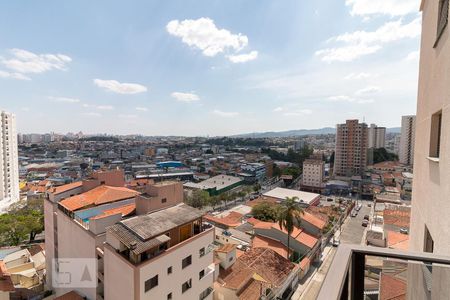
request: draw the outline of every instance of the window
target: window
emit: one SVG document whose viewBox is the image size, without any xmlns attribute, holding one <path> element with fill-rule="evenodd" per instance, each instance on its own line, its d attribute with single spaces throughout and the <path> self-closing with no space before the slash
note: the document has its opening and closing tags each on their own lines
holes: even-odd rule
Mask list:
<svg viewBox="0 0 450 300">
<path fill-rule="evenodd" d="M 172 298 L 172 293 L 169 293 L 167 296 L 167 300 L 171 300 Z"/>
<path fill-rule="evenodd" d="M 161 203 L 166 203 L 167 202 L 167 198 L 162 198 Z"/>
<path fill-rule="evenodd" d="M 434 242 L 432 237 L 427 227 L 425 225 L 425 235 L 424 248 L 424 252 L 427 252 L 432 253 L 434 250 Z"/>
<path fill-rule="evenodd" d="M 232 262 L 233 261 L 233 257 L 230 257 L 229 260 L 229 262 Z"/>
<path fill-rule="evenodd" d="M 444 30 L 447 25 L 448 21 L 449 4 L 449 0 L 440 0 L 439 3 L 439 11 L 437 29 L 437 34 L 436 41 L 434 47 L 436 47 L 439 40 L 442 35 Z"/>
<path fill-rule="evenodd" d="M 167 268 L 167 274 L 172 274 L 173 270 L 171 265 L 170 267 Z"/>
<path fill-rule="evenodd" d="M 155 276 L 145 281 L 145 292 L 146 292 L 155 287 L 158 285 L 158 275 Z"/>
<path fill-rule="evenodd" d="M 440 154 L 441 135 L 442 119 L 442 111 L 440 111 L 432 115 L 431 122 L 430 144 L 430 147 L 429 156 L 433 158 L 439 158 Z"/>
<path fill-rule="evenodd" d="M 183 259 L 182 262 L 182 269 L 183 269 L 192 264 L 192 257 L 190 254 L 189 256 Z"/>
<path fill-rule="evenodd" d="M 192 287 L 192 279 L 189 279 L 189 280 L 182 284 L 182 293 L 186 292 L 188 290 Z"/>
<path fill-rule="evenodd" d="M 199 273 L 199 280 L 203 278 L 205 275 L 205 271 L 203 270 L 202 269 Z"/>
<path fill-rule="evenodd" d="M 204 247 L 200 249 L 199 252 L 199 257 L 203 257 L 204 256 L 206 252 L 205 253 L 205 248 Z"/>
</svg>

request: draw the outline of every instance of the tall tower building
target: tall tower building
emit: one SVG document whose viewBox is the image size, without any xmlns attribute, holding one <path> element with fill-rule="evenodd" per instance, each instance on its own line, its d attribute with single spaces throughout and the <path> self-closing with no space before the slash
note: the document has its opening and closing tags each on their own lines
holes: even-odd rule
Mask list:
<svg viewBox="0 0 450 300">
<path fill-rule="evenodd" d="M 384 127 L 379 127 L 372 123 L 368 129 L 368 148 L 377 148 L 375 149 L 381 148 L 385 148 L 385 142 L 386 128 Z"/>
<path fill-rule="evenodd" d="M 411 116 L 402 116 L 401 133 L 399 151 L 399 161 L 404 164 L 409 165 L 413 165 L 414 154 L 414 150 L 416 121 L 416 116 L 411 115 Z"/>
<path fill-rule="evenodd" d="M 4 111 L 0 111 L 0 162 L 1 166 L 0 171 L 0 212 L 6 208 L 11 204 L 19 200 L 19 181 L 18 158 L 18 148 L 15 115 L 8 113 Z"/>
<path fill-rule="evenodd" d="M 357 120 L 347 120 L 345 124 L 337 124 L 334 170 L 334 176 L 350 177 L 354 175 L 362 175 L 366 167 L 367 163 L 368 135 L 368 131 L 367 124 L 361 123 Z"/>
</svg>

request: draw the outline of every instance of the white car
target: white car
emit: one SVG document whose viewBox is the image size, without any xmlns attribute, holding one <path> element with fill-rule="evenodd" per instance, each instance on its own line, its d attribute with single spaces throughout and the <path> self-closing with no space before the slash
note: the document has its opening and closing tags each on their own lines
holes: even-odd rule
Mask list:
<svg viewBox="0 0 450 300">
<path fill-rule="evenodd" d="M 332 245 L 334 247 L 338 247 L 340 244 L 340 239 L 338 238 L 333 238 Z"/>
</svg>

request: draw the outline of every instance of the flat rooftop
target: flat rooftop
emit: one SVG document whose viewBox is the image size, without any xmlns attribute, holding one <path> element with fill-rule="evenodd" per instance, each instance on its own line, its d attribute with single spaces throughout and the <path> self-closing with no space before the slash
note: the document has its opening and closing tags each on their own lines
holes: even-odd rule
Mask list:
<svg viewBox="0 0 450 300">
<path fill-rule="evenodd" d="M 276 188 L 271 190 L 263 194 L 264 196 L 284 200 L 288 197 L 296 197 L 300 200 L 297 202 L 307 203 L 305 204 L 310 204 L 320 196 L 319 194 L 301 191 L 283 188 L 278 187 Z"/>
<path fill-rule="evenodd" d="M 157 236 L 174 228 L 195 220 L 201 218 L 204 214 L 199 210 L 182 203 L 175 206 L 145 215 L 138 216 L 126 219 L 113 226 L 121 226 L 125 229 L 133 233 L 136 237 L 143 241 L 145 241 Z"/>
<path fill-rule="evenodd" d="M 211 189 L 216 188 L 217 190 L 221 190 L 225 188 L 238 183 L 242 181 L 239 177 L 230 176 L 226 175 L 218 175 L 198 183 L 189 182 L 184 185 L 186 187 L 202 189 Z"/>
</svg>

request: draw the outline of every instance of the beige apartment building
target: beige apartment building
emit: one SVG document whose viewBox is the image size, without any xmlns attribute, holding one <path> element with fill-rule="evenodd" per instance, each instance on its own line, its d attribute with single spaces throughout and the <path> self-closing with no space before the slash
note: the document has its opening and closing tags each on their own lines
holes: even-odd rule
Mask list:
<svg viewBox="0 0 450 300">
<path fill-rule="evenodd" d="M 449 256 L 450 252 L 450 126 L 450 31 L 448 24 L 449 0 L 423 0 L 421 4 L 422 16 L 422 32 L 417 110 L 415 138 L 414 165 L 414 180 L 413 185 L 410 247 L 410 251 L 420 251 Z M 432 271 L 418 268 L 411 271 L 408 285 L 410 289 L 409 294 L 410 299 L 448 299 L 450 292 L 450 273 L 448 267 L 441 267 L 433 265 Z M 431 277 L 432 289 L 424 288 L 424 282 L 428 282 Z"/>
<path fill-rule="evenodd" d="M 90 179 L 54 188 L 49 192 L 44 204 L 45 222 L 47 285 L 58 297 L 73 290 L 87 299 L 172 299 L 196 299 L 201 296 L 205 299 L 212 299 L 212 283 L 211 266 L 213 259 L 208 247 L 213 241 L 213 231 L 204 229 L 202 223 L 202 214 L 197 210 L 183 204 L 183 188 L 180 182 L 163 182 L 147 185 L 142 193 L 124 187 L 124 172 L 119 170 L 94 173 Z M 96 261 L 97 273 L 95 278 L 98 283 L 96 287 L 70 288 L 52 287 L 52 258 L 65 259 L 92 259 Z"/>
<path fill-rule="evenodd" d="M 415 140 L 416 128 L 416 116 L 411 115 L 409 116 L 402 116 L 401 129 L 400 141 L 399 148 L 399 160 L 402 164 L 409 165 L 413 165 L 414 157 Z"/>
<path fill-rule="evenodd" d="M 321 160 L 313 159 L 306 159 L 303 164 L 303 174 L 301 186 L 302 189 L 314 192 L 316 191 L 320 192 L 323 187 L 324 178 L 325 174 L 325 162 Z"/>
<path fill-rule="evenodd" d="M 362 175 L 367 165 L 368 134 L 367 124 L 361 123 L 357 120 L 347 120 L 345 124 L 338 124 L 337 126 L 335 151 L 334 172 L 334 177 L 350 177 L 356 175 Z"/>
<path fill-rule="evenodd" d="M 384 127 L 379 127 L 372 123 L 368 129 L 368 148 L 374 148 L 378 149 L 379 148 L 385 148 L 385 144 L 386 128 Z"/>
</svg>

